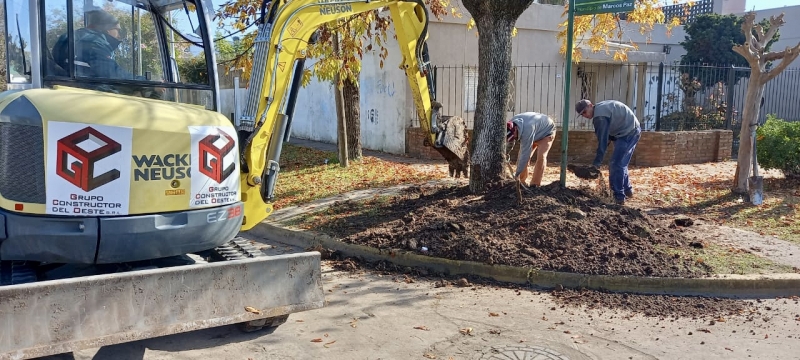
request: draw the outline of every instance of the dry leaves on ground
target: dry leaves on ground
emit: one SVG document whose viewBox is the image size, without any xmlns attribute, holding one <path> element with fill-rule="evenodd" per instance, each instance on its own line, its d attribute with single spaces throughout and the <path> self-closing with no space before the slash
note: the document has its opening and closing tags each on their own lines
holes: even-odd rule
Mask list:
<svg viewBox="0 0 800 360">
<path fill-rule="evenodd" d="M 351 161 L 348 168 L 342 168 L 338 162 L 338 155 L 333 152 L 328 152 L 286 144 L 281 157 L 281 172 L 276 187 L 276 195 L 275 210 L 290 205 L 298 205 L 322 198 L 355 190 L 391 186 L 400 184 L 417 183 L 446 177 L 448 173 L 437 171 L 421 171 L 411 165 L 388 161 L 370 156 L 364 156 L 360 161 Z"/>
</svg>

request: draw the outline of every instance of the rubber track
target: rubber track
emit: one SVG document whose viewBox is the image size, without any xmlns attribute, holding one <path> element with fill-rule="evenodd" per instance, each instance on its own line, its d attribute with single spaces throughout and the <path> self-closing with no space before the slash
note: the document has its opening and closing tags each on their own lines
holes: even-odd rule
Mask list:
<svg viewBox="0 0 800 360">
<path fill-rule="evenodd" d="M 3 261 L 0 265 L 0 285 L 14 285 L 19 284 L 32 283 L 37 281 L 37 276 L 36 271 L 25 262 L 21 261 Z"/>
<path fill-rule="evenodd" d="M 245 239 L 241 237 L 237 237 L 225 244 L 214 248 L 213 252 L 226 261 L 239 260 L 264 256 L 267 256 L 263 252 L 251 244 L 250 240 Z"/>
</svg>

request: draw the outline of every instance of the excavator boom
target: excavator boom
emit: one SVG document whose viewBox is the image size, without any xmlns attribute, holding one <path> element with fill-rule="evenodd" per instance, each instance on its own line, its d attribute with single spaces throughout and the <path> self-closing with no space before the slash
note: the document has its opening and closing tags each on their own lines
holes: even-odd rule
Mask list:
<svg viewBox="0 0 800 360">
<path fill-rule="evenodd" d="M 316 39 L 312 36 L 322 24 L 382 8 L 390 11 L 402 57 L 400 68 L 405 71 L 411 90 L 421 127 L 428 135 L 424 144 L 432 145 L 451 162 L 465 162 L 465 151 L 443 140 L 445 127 L 439 124 L 441 105 L 433 100 L 431 68 L 427 53 L 428 12 L 422 0 L 275 0 L 268 9 L 264 7 L 255 44 L 254 57 L 249 96 L 243 114 L 236 123 L 240 139 L 242 162 L 241 191 L 245 206 L 242 230 L 250 229 L 268 216 L 272 209 L 271 203 L 274 198 L 274 189 L 279 171 L 279 160 L 283 143 L 287 138 L 294 110 L 308 44 Z M 461 148 L 465 148 L 466 137 L 456 136 L 463 139 Z"/>
</svg>

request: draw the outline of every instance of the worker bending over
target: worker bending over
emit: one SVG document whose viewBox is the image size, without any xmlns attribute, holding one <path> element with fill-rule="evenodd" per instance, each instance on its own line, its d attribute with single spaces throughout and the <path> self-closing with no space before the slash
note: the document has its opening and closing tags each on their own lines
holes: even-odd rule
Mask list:
<svg viewBox="0 0 800 360">
<path fill-rule="evenodd" d="M 528 167 L 534 148 L 538 148 L 537 157 L 534 168 L 533 177 L 529 186 L 540 186 L 547 160 L 547 156 L 554 140 L 556 129 L 554 122 L 549 116 L 540 113 L 532 112 L 527 112 L 516 115 L 507 122 L 507 127 L 506 138 L 508 143 L 518 139 L 520 140 L 520 148 L 517 161 L 517 167 L 514 177 L 522 183 L 526 184 L 528 172 Z"/>
<path fill-rule="evenodd" d="M 598 169 L 602 163 L 609 141 L 613 141 L 615 143 L 609 166 L 609 183 L 617 204 L 624 205 L 625 199 L 633 196 L 633 189 L 628 174 L 628 166 L 641 135 L 640 123 L 631 109 L 622 102 L 611 100 L 602 101 L 595 104 L 585 99 L 578 102 L 575 109 L 578 114 L 592 121 L 598 141 L 596 156 L 592 165 Z"/>
</svg>

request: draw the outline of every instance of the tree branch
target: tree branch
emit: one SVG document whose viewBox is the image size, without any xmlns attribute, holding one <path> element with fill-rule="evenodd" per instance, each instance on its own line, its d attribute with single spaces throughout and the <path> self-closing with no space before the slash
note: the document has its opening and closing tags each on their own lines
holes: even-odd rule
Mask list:
<svg viewBox="0 0 800 360">
<path fill-rule="evenodd" d="M 790 51 L 792 51 L 793 48 L 788 47 L 784 50 L 779 52 L 770 52 L 763 55 L 763 59 L 767 62 L 771 61 L 780 60 L 786 57 Z"/>
<path fill-rule="evenodd" d="M 757 55 L 753 51 L 753 49 L 746 45 L 736 45 L 731 49 L 735 52 L 741 55 L 749 63 L 751 67 L 758 67 L 758 59 Z"/>
<path fill-rule="evenodd" d="M 765 36 L 764 27 L 759 24 L 755 24 L 754 29 L 756 33 L 756 37 L 757 41 L 761 41 Z"/>
<path fill-rule="evenodd" d="M 757 59 L 758 50 L 755 45 L 757 41 L 753 33 L 753 29 L 755 17 L 755 12 L 748 12 L 744 17 L 742 24 L 742 32 L 745 38 L 745 42 L 744 45 L 748 47 L 748 53 L 753 55 L 751 56 Z M 750 63 L 750 57 L 743 54 L 743 55 Z"/>
<path fill-rule="evenodd" d="M 757 44 L 758 50 L 764 50 L 769 42 L 779 29 L 779 28 L 785 24 L 785 22 L 783 19 L 784 13 L 781 13 L 777 18 L 773 16 L 770 17 L 770 27 L 766 34 L 763 38 L 759 39 Z"/>
<path fill-rule="evenodd" d="M 780 63 L 773 69 L 769 71 L 763 79 L 765 84 L 774 78 L 778 75 L 794 61 L 800 54 L 800 42 L 798 45 L 793 48 L 787 48 L 781 53 L 785 53 L 785 55 L 782 59 Z"/>
</svg>

